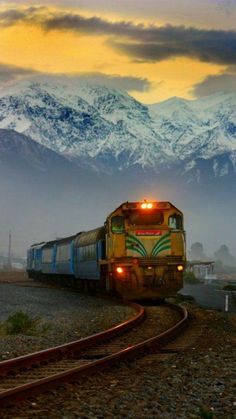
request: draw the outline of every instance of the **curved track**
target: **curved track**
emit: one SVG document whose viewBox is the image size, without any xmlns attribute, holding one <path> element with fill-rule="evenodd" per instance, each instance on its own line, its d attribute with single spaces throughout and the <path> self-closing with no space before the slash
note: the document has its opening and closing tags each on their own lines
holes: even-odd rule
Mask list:
<svg viewBox="0 0 236 419">
<path fill-rule="evenodd" d="M 4 361 L 0 363 L 0 375 L 1 379 L 0 388 L 0 407 L 47 390 L 69 381 L 75 381 L 82 375 L 86 375 L 109 366 L 113 363 L 137 356 L 143 352 L 158 350 L 165 344 L 177 336 L 187 323 L 188 318 L 188 314 L 185 308 L 171 304 L 164 304 L 171 309 L 178 312 L 178 320 L 176 324 L 161 334 L 156 335 L 155 326 L 149 317 L 145 317 L 145 310 L 142 306 L 131 303 L 126 303 L 137 310 L 135 316 L 128 320 L 108 330 L 74 342 L 24 356 Z M 143 329 L 140 338 L 139 328 Z M 141 326 L 136 327 L 142 320 L 143 322 Z"/>
</svg>

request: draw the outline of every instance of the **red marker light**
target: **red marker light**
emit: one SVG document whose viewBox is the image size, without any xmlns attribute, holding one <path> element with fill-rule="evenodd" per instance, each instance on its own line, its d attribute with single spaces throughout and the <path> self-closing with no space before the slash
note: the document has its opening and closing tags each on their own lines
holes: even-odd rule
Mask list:
<svg viewBox="0 0 236 419">
<path fill-rule="evenodd" d="M 116 271 L 118 274 L 122 274 L 124 271 L 125 270 L 121 267 L 117 267 L 116 270 Z"/>
</svg>

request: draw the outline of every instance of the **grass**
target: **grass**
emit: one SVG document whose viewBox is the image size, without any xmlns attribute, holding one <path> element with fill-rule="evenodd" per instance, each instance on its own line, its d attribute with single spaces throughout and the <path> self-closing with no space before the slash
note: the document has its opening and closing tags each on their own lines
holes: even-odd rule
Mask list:
<svg viewBox="0 0 236 419">
<path fill-rule="evenodd" d="M 17 270 L 13 270 L 9 271 L 0 271 L 0 282 L 21 282 L 28 280 L 28 275 L 26 271 L 22 270 L 23 271 Z"/>
<path fill-rule="evenodd" d="M 3 335 L 14 335 L 18 334 L 31 335 L 45 334 L 49 329 L 51 325 L 44 323 L 42 325 L 40 317 L 31 317 L 26 313 L 20 310 L 9 316 L 5 321 L 0 323 L 0 333 Z"/>
<path fill-rule="evenodd" d="M 232 284 L 228 284 L 224 286 L 223 289 L 223 290 L 232 291 L 236 291 L 236 285 Z"/>
<path fill-rule="evenodd" d="M 204 406 L 201 406 L 199 410 L 199 414 L 200 418 L 205 419 L 213 419 L 214 417 L 214 415 L 212 411 Z"/>
<path fill-rule="evenodd" d="M 183 278 L 185 283 L 192 284 L 199 284 L 200 282 L 198 278 L 197 279 L 193 272 L 190 272 L 188 271 L 184 273 Z"/>
</svg>

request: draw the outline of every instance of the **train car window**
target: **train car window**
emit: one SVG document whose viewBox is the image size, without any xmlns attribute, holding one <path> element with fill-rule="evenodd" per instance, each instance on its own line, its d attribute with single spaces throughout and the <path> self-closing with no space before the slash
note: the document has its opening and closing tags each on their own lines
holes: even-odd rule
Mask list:
<svg viewBox="0 0 236 419">
<path fill-rule="evenodd" d="M 120 234 L 124 233 L 125 229 L 124 217 L 122 216 L 113 216 L 111 220 L 111 227 L 112 233 L 119 234 Z"/>
<path fill-rule="evenodd" d="M 80 259 L 84 261 L 89 260 L 96 260 L 96 244 L 91 244 L 93 245 L 88 245 L 81 247 L 80 248 Z"/>
<path fill-rule="evenodd" d="M 159 225 L 163 224 L 164 220 L 164 216 L 162 211 L 148 211 L 146 212 L 138 210 L 133 210 L 135 211 L 130 211 L 129 216 L 129 220 L 130 224 L 135 225 Z"/>
<path fill-rule="evenodd" d="M 43 249 L 42 254 L 42 262 L 45 263 L 51 263 L 53 258 L 53 249 L 50 247 L 51 248 L 47 248 Z"/>
<path fill-rule="evenodd" d="M 169 217 L 169 221 L 168 224 L 171 229 L 176 229 L 181 230 L 182 228 L 182 219 L 181 215 L 177 214 L 174 214 Z"/>
<path fill-rule="evenodd" d="M 70 259 L 70 245 L 68 242 L 67 244 L 63 244 L 58 246 L 57 251 L 56 260 L 59 261 L 66 261 Z"/>
</svg>

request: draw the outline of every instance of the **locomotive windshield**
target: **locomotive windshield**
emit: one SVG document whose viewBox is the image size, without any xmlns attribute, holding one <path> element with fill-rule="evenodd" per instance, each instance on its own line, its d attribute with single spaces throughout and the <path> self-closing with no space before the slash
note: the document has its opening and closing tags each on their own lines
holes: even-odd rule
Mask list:
<svg viewBox="0 0 236 419">
<path fill-rule="evenodd" d="M 135 225 L 159 225 L 163 224 L 164 218 L 163 212 L 158 210 L 150 211 L 146 212 L 146 211 L 135 210 L 128 212 L 128 219 L 130 224 Z"/>
<path fill-rule="evenodd" d="M 172 229 L 181 229 L 183 228 L 182 217 L 178 214 L 173 214 L 173 215 L 169 217 L 169 227 Z"/>
<path fill-rule="evenodd" d="M 120 234 L 124 233 L 125 228 L 124 217 L 122 216 L 113 216 L 111 220 L 111 229 L 113 233 Z"/>
</svg>

